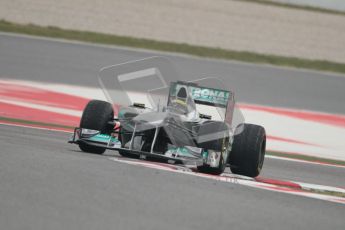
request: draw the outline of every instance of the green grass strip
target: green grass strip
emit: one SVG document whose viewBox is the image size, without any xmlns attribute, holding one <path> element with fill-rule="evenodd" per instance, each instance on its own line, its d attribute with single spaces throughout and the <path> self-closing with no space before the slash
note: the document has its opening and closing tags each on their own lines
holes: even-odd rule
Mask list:
<svg viewBox="0 0 345 230">
<path fill-rule="evenodd" d="M 0 115 L 0 121 L 14 122 L 15 123 L 31 125 L 37 125 L 49 128 L 60 128 L 69 129 L 73 130 L 74 128 L 74 127 L 62 125 L 50 123 L 39 122 L 27 120 L 4 117 L 1 117 Z"/>
<path fill-rule="evenodd" d="M 327 191 L 321 190 L 309 189 L 311 190 L 307 189 L 303 189 L 304 191 L 308 191 L 314 193 L 324 195 L 336 196 L 337 197 L 345 198 L 345 193 L 333 191 Z"/>
<path fill-rule="evenodd" d="M 188 54 L 201 57 L 234 60 L 253 63 L 260 63 L 299 68 L 310 69 L 321 71 L 329 71 L 341 73 L 345 73 L 345 64 L 321 60 L 310 60 L 298 58 L 273 55 L 259 54 L 251 52 L 227 50 L 218 48 L 214 48 L 192 45 L 181 43 L 164 42 L 147 39 L 142 39 L 124 36 L 111 35 L 100 33 L 82 31 L 62 29 L 55 27 L 44 27 L 31 24 L 26 24 L 26 25 L 9 22 L 4 20 L 0 20 L 0 31 L 6 32 L 19 33 L 38 36 L 57 38 L 74 40 L 93 43 L 105 44 L 148 49 L 162 51 Z"/>
<path fill-rule="evenodd" d="M 295 154 L 289 154 L 287 153 L 275 152 L 270 151 L 265 153 L 268 155 L 270 155 L 275 156 L 288 158 L 295 159 L 310 161 L 326 163 L 339 165 L 344 166 L 345 166 L 345 161 L 329 159 L 325 158 L 314 157 L 310 156 Z"/>
<path fill-rule="evenodd" d="M 279 2 L 268 0 L 236 0 L 239 1 L 243 1 L 261 4 L 266 5 L 270 5 L 279 7 L 283 7 L 287 8 L 303 10 L 315 12 L 332 14 L 341 15 L 345 16 L 345 12 L 343 11 L 330 9 L 312 6 L 304 5 L 299 5 L 291 3 L 287 3 Z"/>
</svg>

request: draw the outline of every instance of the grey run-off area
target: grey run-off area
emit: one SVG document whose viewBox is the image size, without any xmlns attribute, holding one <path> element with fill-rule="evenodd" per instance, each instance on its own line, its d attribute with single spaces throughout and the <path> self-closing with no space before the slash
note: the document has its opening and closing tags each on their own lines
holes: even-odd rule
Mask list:
<svg viewBox="0 0 345 230">
<path fill-rule="evenodd" d="M 55 26 L 63 28 L 98 32 L 173 42 L 235 50 L 304 58 L 334 61 L 345 63 L 345 16 L 260 4 L 244 1 L 222 0 L 175 0 L 171 1 L 153 0 L 101 0 L 97 1 L 87 0 L 62 0 L 58 1 L 50 0 L 0 0 L 0 19 L 21 23 L 31 23 L 44 26 Z"/>
<path fill-rule="evenodd" d="M 343 0 L 274 0 L 272 1 L 286 3 L 304 6 L 308 6 L 317 7 L 334 10 L 341 11 L 345 11 L 345 1 Z"/>
</svg>

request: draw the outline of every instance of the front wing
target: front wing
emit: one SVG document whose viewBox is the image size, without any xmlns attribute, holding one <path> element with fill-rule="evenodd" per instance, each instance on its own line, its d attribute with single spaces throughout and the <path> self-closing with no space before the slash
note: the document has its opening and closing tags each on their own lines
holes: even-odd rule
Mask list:
<svg viewBox="0 0 345 230">
<path fill-rule="evenodd" d="M 83 143 L 94 146 L 123 152 L 124 153 L 128 153 L 136 155 L 141 159 L 155 161 L 172 164 L 180 164 L 188 166 L 192 166 L 195 167 L 203 165 L 207 160 L 207 155 L 203 154 L 200 158 L 189 156 L 184 155 L 184 156 L 179 155 L 175 157 L 159 154 L 121 147 L 121 141 L 116 137 L 111 135 L 103 134 L 96 130 L 85 129 L 81 128 L 75 128 L 74 132 L 69 141 L 67 142 L 75 144 Z M 184 150 L 180 152 L 185 152 Z"/>
</svg>

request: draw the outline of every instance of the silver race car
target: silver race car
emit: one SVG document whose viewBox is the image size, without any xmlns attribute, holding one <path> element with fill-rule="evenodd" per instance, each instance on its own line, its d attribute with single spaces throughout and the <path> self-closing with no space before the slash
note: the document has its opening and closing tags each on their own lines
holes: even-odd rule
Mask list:
<svg viewBox="0 0 345 230">
<path fill-rule="evenodd" d="M 196 80 L 180 80 L 177 74 L 169 60 L 161 57 L 154 57 L 104 68 L 100 71 L 99 81 L 108 101 L 92 100 L 86 105 L 81 118 L 80 126 L 76 128 L 69 142 L 77 144 L 83 152 L 102 154 L 107 149 L 116 150 L 121 156 L 125 157 L 164 162 L 171 164 L 180 164 L 196 169 L 201 172 L 220 175 L 228 165 L 233 173 L 254 177 L 258 176 L 263 166 L 265 153 L 266 139 L 265 129 L 261 126 L 245 123 L 241 112 L 236 105 L 233 92 L 224 88 L 225 84 L 216 78 L 204 78 Z"/>
</svg>

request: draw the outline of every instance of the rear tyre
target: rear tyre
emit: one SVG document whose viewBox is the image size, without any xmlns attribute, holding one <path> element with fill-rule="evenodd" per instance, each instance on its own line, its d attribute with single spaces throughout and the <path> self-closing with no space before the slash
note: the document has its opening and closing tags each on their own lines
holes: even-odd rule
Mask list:
<svg viewBox="0 0 345 230">
<path fill-rule="evenodd" d="M 107 102 L 98 100 L 91 100 L 86 106 L 83 112 L 80 123 L 80 128 L 90 129 L 99 131 L 103 134 L 109 134 L 113 128 L 107 124 L 112 118 L 113 120 L 114 114 L 113 109 L 111 104 Z M 98 147 L 89 145 L 85 143 L 79 143 L 79 148 L 84 152 L 92 153 L 97 154 L 103 154 L 107 148 Z"/>
<path fill-rule="evenodd" d="M 250 124 L 242 124 L 244 125 L 239 127 L 243 128 L 241 133 L 235 135 L 234 140 L 230 154 L 229 159 L 230 168 L 233 173 L 251 177 L 255 177 L 259 175 L 261 170 L 263 166 L 265 154 L 266 144 L 266 136 L 265 129 L 261 126 Z"/>
</svg>

